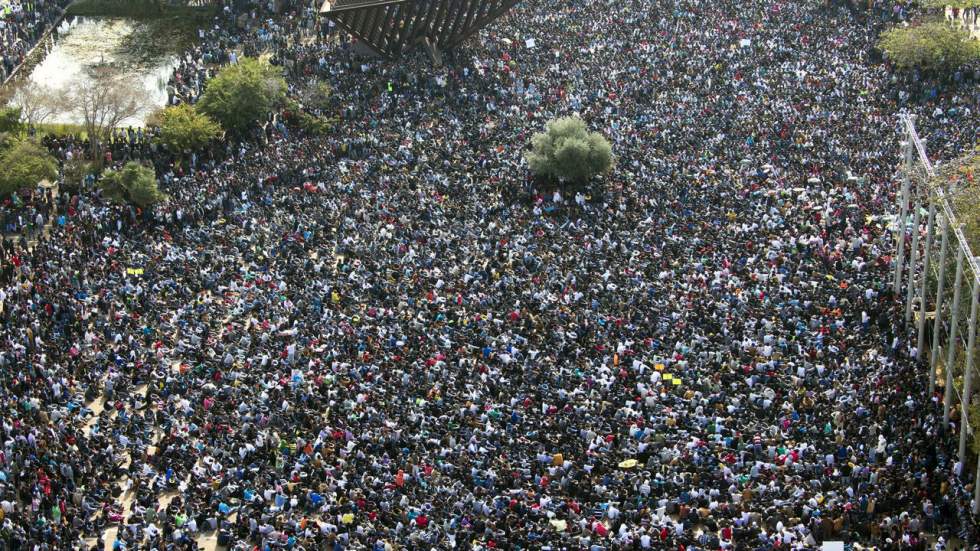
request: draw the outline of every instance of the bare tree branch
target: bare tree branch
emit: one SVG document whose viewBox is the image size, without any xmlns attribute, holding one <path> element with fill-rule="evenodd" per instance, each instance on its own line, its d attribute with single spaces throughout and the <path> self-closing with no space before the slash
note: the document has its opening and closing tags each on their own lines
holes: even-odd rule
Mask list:
<svg viewBox="0 0 980 551">
<path fill-rule="evenodd" d="M 93 78 L 85 83 L 72 93 L 70 100 L 76 113 L 80 115 L 92 146 L 92 154 L 97 161 L 101 162 L 102 145 L 107 142 L 113 130 L 121 125 L 123 121 L 136 116 L 149 101 L 148 93 L 138 82 L 126 78 L 110 67 L 100 67 L 93 70 Z"/>
<path fill-rule="evenodd" d="M 13 103 L 21 108 L 21 115 L 23 122 L 29 125 L 37 125 L 42 124 L 55 113 L 64 110 L 68 102 L 67 94 L 65 90 L 53 88 L 44 84 L 30 83 L 24 83 L 13 93 Z"/>
</svg>

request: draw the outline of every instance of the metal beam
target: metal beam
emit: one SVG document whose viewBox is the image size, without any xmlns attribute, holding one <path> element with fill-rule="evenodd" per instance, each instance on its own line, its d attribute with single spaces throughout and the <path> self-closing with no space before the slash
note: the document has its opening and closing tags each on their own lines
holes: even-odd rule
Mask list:
<svg viewBox="0 0 980 551">
<path fill-rule="evenodd" d="M 429 0 L 428 7 L 425 11 L 425 15 L 419 27 L 421 36 L 429 37 L 431 33 L 431 26 L 433 18 L 436 14 L 440 4 L 443 3 L 436 0 Z"/>
<path fill-rule="evenodd" d="M 377 41 L 390 53 L 392 38 L 391 30 L 398 20 L 400 14 L 403 9 L 403 5 L 397 5 L 388 8 L 388 9 L 381 33 L 381 38 Z"/>
<path fill-rule="evenodd" d="M 453 47 L 461 43 L 490 23 L 501 16 L 521 0 L 506 0 L 501 3 L 499 8 L 473 23 L 470 28 L 457 38 L 451 42 L 450 47 Z"/>
<path fill-rule="evenodd" d="M 378 28 L 379 18 L 383 17 L 388 7 L 386 6 L 380 6 L 371 10 L 370 16 L 366 21 L 365 25 L 363 28 L 363 36 L 367 39 L 373 38 L 374 33 L 376 32 Z"/>
<path fill-rule="evenodd" d="M 910 170 L 911 172 L 912 145 L 910 139 L 902 144 L 906 167 L 902 172 L 903 181 L 900 196 L 900 213 L 899 218 L 895 220 L 897 249 L 895 260 L 894 282 L 893 293 L 896 298 L 900 297 L 904 263 L 905 237 L 907 229 L 907 214 L 911 180 Z"/>
<path fill-rule="evenodd" d="M 973 503 L 972 512 L 974 516 L 980 515 L 980 454 L 978 454 L 976 475 L 974 481 L 974 496 Z"/>
<path fill-rule="evenodd" d="M 945 281 L 950 223 L 948 218 L 942 216 L 942 233 L 940 249 L 939 274 L 938 278 L 932 343 L 930 361 L 930 374 L 928 384 L 928 394 L 930 401 L 935 391 L 940 345 L 940 337 L 942 330 L 942 325 L 944 301 Z"/>
<path fill-rule="evenodd" d="M 946 386 L 944 390 L 944 417 L 943 415 L 944 426 L 949 424 L 951 403 L 953 391 L 953 370 L 956 353 L 956 345 L 957 331 L 959 320 L 959 304 L 960 304 L 964 259 L 964 250 L 958 249 L 956 274 L 954 284 L 954 291 L 950 327 L 950 333 L 947 346 L 948 350 L 948 354 L 946 364 Z"/>
<path fill-rule="evenodd" d="M 443 49 L 459 43 L 518 3 L 518 0 L 328 0 L 320 11 L 381 56 L 392 57 L 425 42 L 427 37 L 431 48 Z"/>
<path fill-rule="evenodd" d="M 972 390 L 973 367 L 978 305 L 978 299 L 980 299 L 980 283 L 974 280 L 971 303 L 971 310 L 968 328 L 966 361 L 963 378 L 963 391 L 961 397 L 961 416 L 958 455 L 961 466 L 965 461 L 966 441 L 969 430 L 969 412 Z"/>
<path fill-rule="evenodd" d="M 326 0 L 323 4 L 320 10 L 321 14 L 329 15 L 358 10 L 362 10 L 377 7 L 403 3 L 409 0 Z"/>
<path fill-rule="evenodd" d="M 928 282 L 931 266 L 931 250 L 934 244 L 935 230 L 935 218 L 936 212 L 935 203 L 930 200 L 927 222 L 927 235 L 924 250 L 923 266 L 920 285 L 919 294 L 920 313 L 916 346 L 916 360 L 921 360 L 925 342 L 926 314 L 928 310 L 928 299 L 927 295 L 928 291 Z"/>
<path fill-rule="evenodd" d="M 452 34 L 447 37 L 447 43 L 453 43 L 456 37 L 464 35 L 473 28 L 473 22 L 479 20 L 484 12 L 489 13 L 493 10 L 495 0 L 482 0 L 475 9 L 468 9 L 462 24 L 459 28 L 453 30 Z"/>
<path fill-rule="evenodd" d="M 355 30 L 355 34 L 359 39 L 363 39 L 365 35 L 364 29 L 364 25 L 371 10 L 367 9 L 354 11 L 350 22 L 350 27 Z"/>
<path fill-rule="evenodd" d="M 912 203 L 914 209 L 912 229 L 913 234 L 908 268 L 906 302 L 905 314 L 904 318 L 906 326 L 910 323 L 912 315 L 912 308 L 914 295 L 916 290 L 915 281 L 916 267 L 918 260 L 918 248 L 920 237 L 921 206 L 917 194 Z"/>
<path fill-rule="evenodd" d="M 441 0 L 439 3 L 439 7 L 434 20 L 429 31 L 430 38 L 437 36 L 441 33 L 441 29 L 445 24 L 449 17 L 452 11 L 448 9 L 449 5 L 449 0 Z"/>
<path fill-rule="evenodd" d="M 439 45 L 444 46 L 450 44 L 450 39 L 454 34 L 467 13 L 472 9 L 472 0 L 457 0 L 454 9 L 455 17 L 452 18 L 452 22 L 448 26 L 443 28 L 442 32 L 436 37 Z M 479 4 L 478 9 L 482 4 L 482 0 L 476 0 Z"/>
<path fill-rule="evenodd" d="M 408 5 L 408 15 L 401 20 L 401 27 L 398 32 L 398 37 L 394 46 L 390 47 L 393 53 L 398 54 L 403 53 L 405 44 L 410 41 L 410 37 L 414 29 L 415 22 L 418 18 L 418 5 L 414 2 Z"/>
</svg>

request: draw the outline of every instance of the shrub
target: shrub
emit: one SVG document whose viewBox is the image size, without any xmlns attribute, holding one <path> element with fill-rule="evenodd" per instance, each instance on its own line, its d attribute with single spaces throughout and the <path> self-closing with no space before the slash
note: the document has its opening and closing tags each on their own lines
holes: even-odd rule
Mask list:
<svg viewBox="0 0 980 551">
<path fill-rule="evenodd" d="M 525 155 L 532 171 L 538 176 L 548 179 L 583 184 L 598 175 L 606 173 L 612 168 L 614 161 L 610 144 L 601 134 L 587 131 L 584 121 L 577 117 L 568 117 L 551 121 L 547 124 L 545 132 L 535 134 L 532 139 L 532 149 Z"/>
<path fill-rule="evenodd" d="M 99 187 L 107 198 L 121 204 L 130 203 L 143 208 L 148 208 L 159 202 L 163 201 L 166 197 L 159 189 L 154 170 L 135 162 L 129 162 L 122 169 L 106 171 L 99 182 Z"/>
<path fill-rule="evenodd" d="M 240 135 L 275 109 L 286 99 L 286 84 L 280 69 L 266 62 L 250 58 L 241 58 L 237 64 L 225 66 L 209 83 L 198 104 L 200 111 L 220 123 L 222 127 L 231 132 Z"/>
<path fill-rule="evenodd" d="M 160 132 L 156 139 L 174 153 L 179 154 L 191 152 L 200 149 L 219 136 L 221 132 L 220 126 L 212 119 L 206 115 L 197 111 L 193 106 L 185 104 L 168 107 L 157 113 L 156 117 Z"/>
<path fill-rule="evenodd" d="M 0 157 L 0 165 L 3 169 L 0 173 L 0 196 L 5 197 L 21 189 L 32 188 L 43 180 L 55 180 L 58 175 L 58 167 L 55 160 L 48 151 L 33 141 L 27 140 L 15 141 Z"/>
<path fill-rule="evenodd" d="M 17 107 L 8 106 L 6 107 L 0 107 L 0 133 L 5 133 L 13 135 L 17 135 L 23 130 L 23 125 L 21 122 L 21 117 L 22 113 L 21 108 Z"/>
</svg>

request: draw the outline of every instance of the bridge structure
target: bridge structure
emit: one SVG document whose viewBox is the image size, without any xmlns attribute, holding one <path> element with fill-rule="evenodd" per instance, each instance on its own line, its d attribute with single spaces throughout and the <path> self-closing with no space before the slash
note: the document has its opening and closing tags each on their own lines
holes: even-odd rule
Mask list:
<svg viewBox="0 0 980 551">
<path fill-rule="evenodd" d="M 325 0 L 320 12 L 352 35 L 376 54 L 388 58 L 396 58 L 416 47 L 424 47 L 436 64 L 441 63 L 441 52 L 454 48 L 485 26 L 504 14 L 520 0 Z"/>
<path fill-rule="evenodd" d="M 902 115 L 899 122 L 904 160 L 899 171 L 902 180 L 893 228 L 895 232 L 894 294 L 904 300 L 904 322 L 916 344 L 916 356 L 926 368 L 928 395 L 936 398 L 941 384 L 943 424 L 949 428 L 955 410 L 957 414 L 958 443 L 957 458 L 961 466 L 962 487 L 954 487 L 952 491 L 965 493 L 972 469 L 969 465 L 972 453 L 969 443 L 978 437 L 970 417 L 971 402 L 978 400 L 976 341 L 980 316 L 980 257 L 974 255 L 953 205 L 953 196 L 963 191 L 954 178 L 949 177 L 940 167 L 935 167 L 927 155 L 925 145 L 916 132 L 914 115 Z M 973 503 L 968 518 L 961 518 L 961 524 L 968 525 L 980 519 L 980 454 L 976 454 L 976 469 L 973 478 Z"/>
</svg>

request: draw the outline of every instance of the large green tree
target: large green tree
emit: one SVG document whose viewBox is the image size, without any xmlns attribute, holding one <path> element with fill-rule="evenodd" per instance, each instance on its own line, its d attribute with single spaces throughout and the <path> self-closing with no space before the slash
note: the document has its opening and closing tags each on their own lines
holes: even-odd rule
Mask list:
<svg viewBox="0 0 980 551">
<path fill-rule="evenodd" d="M 896 27 L 882 33 L 879 42 L 879 46 L 891 62 L 901 69 L 917 68 L 929 71 L 947 72 L 980 58 L 980 44 L 970 38 L 967 32 L 953 26 L 942 19 L 931 19 L 906 27 Z"/>
<path fill-rule="evenodd" d="M 19 190 L 33 187 L 43 180 L 55 180 L 58 175 L 58 167 L 56 161 L 45 148 L 30 140 L 21 140 L 13 143 L 0 157 L 0 164 L 3 168 L 0 172 L 0 196 L 5 197 Z"/>
<path fill-rule="evenodd" d="M 532 149 L 525 155 L 532 171 L 539 176 L 547 179 L 582 184 L 596 176 L 607 172 L 612 168 L 614 161 L 610 144 L 602 135 L 596 132 L 588 132 L 584 121 L 578 117 L 567 117 L 554 120 L 547 123 L 545 132 L 535 134 L 532 138 Z"/>
<path fill-rule="evenodd" d="M 0 133 L 6 133 L 12 135 L 16 135 L 20 133 L 23 127 L 21 120 L 22 111 L 20 107 L 10 106 L 0 107 Z"/>
<path fill-rule="evenodd" d="M 283 103 L 286 96 L 286 84 L 280 69 L 265 61 L 249 58 L 240 58 L 237 64 L 225 66 L 209 83 L 198 104 L 199 110 L 221 124 L 224 129 L 236 134 L 241 134 Z"/>
<path fill-rule="evenodd" d="M 121 203 L 130 203 L 143 208 L 148 208 L 165 199 L 166 195 L 159 190 L 157 180 L 153 169 L 135 162 L 128 162 L 121 170 L 109 170 L 104 173 L 98 184 L 104 195 L 114 202 Z"/>
<path fill-rule="evenodd" d="M 165 108 L 157 114 L 157 121 L 159 128 L 158 141 L 164 145 L 174 153 L 183 154 L 198 150 L 220 135 L 221 129 L 219 125 L 208 116 L 197 111 L 193 106 L 185 104 Z"/>
</svg>

